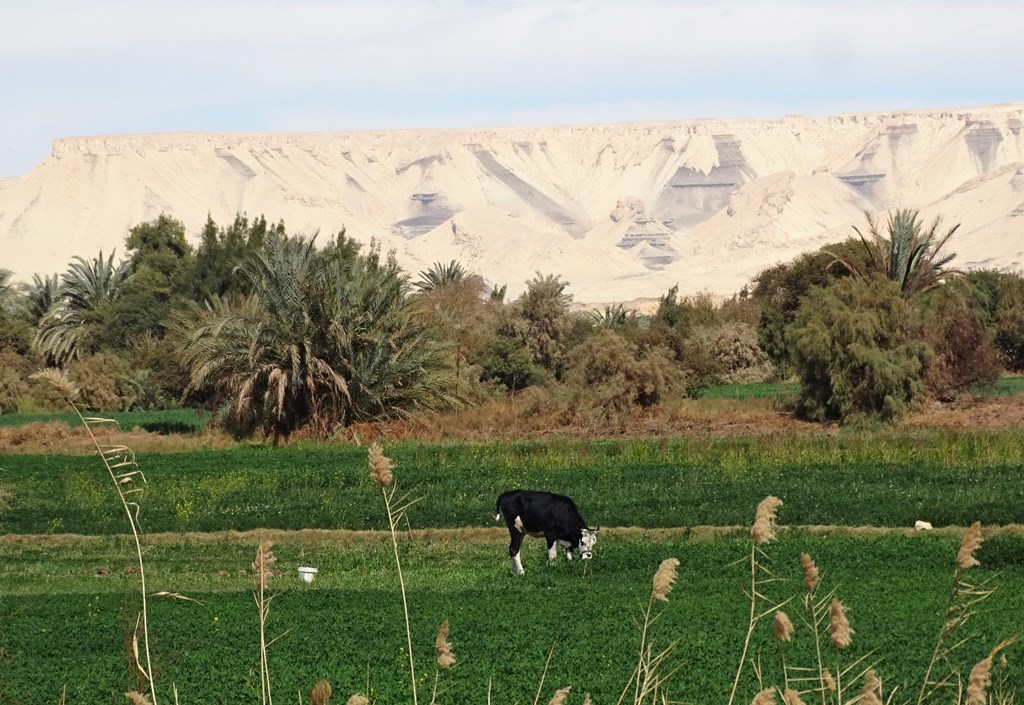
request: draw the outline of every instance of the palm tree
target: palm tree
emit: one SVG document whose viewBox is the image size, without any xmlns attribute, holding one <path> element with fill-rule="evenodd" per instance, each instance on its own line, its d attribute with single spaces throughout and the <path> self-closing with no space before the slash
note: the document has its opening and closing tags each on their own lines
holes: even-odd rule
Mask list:
<svg viewBox="0 0 1024 705">
<path fill-rule="evenodd" d="M 468 273 L 459 262 L 453 260 L 446 264 L 437 261 L 430 269 L 420 272 L 420 279 L 413 285 L 421 291 L 432 291 L 451 283 L 461 281 L 467 277 Z"/>
<path fill-rule="evenodd" d="M 41 277 L 39 274 L 34 274 L 31 282 L 20 284 L 21 292 L 25 300 L 27 314 L 31 323 L 36 326 L 48 311 L 57 301 L 60 295 L 61 280 L 57 273 Z"/>
<path fill-rule="evenodd" d="M 606 304 L 603 310 L 594 309 L 584 314 L 596 328 L 615 328 L 623 326 L 628 322 L 636 319 L 636 312 L 633 310 L 626 310 L 622 303 L 616 304 Z"/>
<path fill-rule="evenodd" d="M 15 299 L 17 291 L 17 286 L 11 282 L 14 275 L 12 271 L 5 268 L 0 268 L 0 309 L 7 311 L 11 308 Z"/>
<path fill-rule="evenodd" d="M 449 403 L 441 348 L 433 334 L 415 321 L 406 281 L 392 260 L 382 264 L 375 249 L 366 257 L 333 246 L 319 252 L 310 238 L 270 237 L 261 251 L 242 259 L 236 271 L 251 287 L 252 296 L 232 302 L 217 299 L 176 323 L 184 338 L 180 349 L 189 373 L 188 393 L 217 392 L 227 400 L 228 418 L 245 434 L 259 427 L 276 441 L 305 426 L 322 437 L 337 426 L 365 419 L 401 415 L 416 407 L 436 408 Z"/>
<path fill-rule="evenodd" d="M 868 213 L 868 238 L 858 228 L 853 227 L 863 245 L 866 257 L 866 266 L 870 271 L 881 274 L 898 284 L 904 298 L 908 299 L 939 286 L 949 278 L 962 274 L 957 270 L 945 268 L 956 257 L 955 253 L 942 254 L 941 250 L 961 225 L 957 223 L 941 236 L 938 231 L 941 219 L 937 216 L 926 230 L 917 210 L 901 209 L 889 214 L 887 238 L 880 233 L 877 221 Z M 864 275 L 848 258 L 837 257 L 832 263 L 843 266 L 856 276 Z"/>
<path fill-rule="evenodd" d="M 129 262 L 123 261 L 115 266 L 113 262 L 114 252 L 105 261 L 101 250 L 98 257 L 89 261 L 77 255 L 63 275 L 56 300 L 43 315 L 36 333 L 35 345 L 51 364 L 62 365 L 91 350 L 90 338 L 103 324 L 104 307 L 119 297 L 123 287 L 132 275 Z"/>
</svg>

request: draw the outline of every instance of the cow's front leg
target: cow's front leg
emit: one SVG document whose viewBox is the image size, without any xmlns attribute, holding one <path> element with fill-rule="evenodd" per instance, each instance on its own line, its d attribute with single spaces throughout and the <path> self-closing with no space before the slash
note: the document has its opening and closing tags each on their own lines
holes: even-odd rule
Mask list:
<svg viewBox="0 0 1024 705">
<path fill-rule="evenodd" d="M 551 537 L 547 537 L 548 551 L 548 555 L 549 561 L 555 561 L 557 557 L 557 543 L 555 539 Z"/>
<path fill-rule="evenodd" d="M 522 540 L 522 534 L 513 530 L 510 533 L 510 540 L 509 553 L 512 565 L 513 574 L 522 576 L 525 572 L 521 562 L 520 555 Z"/>
<path fill-rule="evenodd" d="M 567 547 L 566 550 L 566 558 L 569 562 L 573 560 L 573 550 L 571 547 Z"/>
</svg>

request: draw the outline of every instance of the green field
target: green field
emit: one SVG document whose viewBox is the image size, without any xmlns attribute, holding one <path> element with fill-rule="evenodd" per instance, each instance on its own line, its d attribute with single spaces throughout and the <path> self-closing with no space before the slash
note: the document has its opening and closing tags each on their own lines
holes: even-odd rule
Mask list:
<svg viewBox="0 0 1024 705">
<path fill-rule="evenodd" d="M 164 434 L 181 434 L 197 432 L 206 426 L 212 416 L 209 412 L 192 409 L 170 409 L 172 410 L 125 412 L 96 412 L 101 416 L 115 420 L 120 428 L 127 431 L 137 428 L 147 431 Z M 81 426 L 81 422 L 77 414 L 71 412 L 55 413 L 16 413 L 0 414 L 0 428 L 11 428 L 23 426 L 32 423 L 58 422 L 77 427 Z M 94 415 L 94 412 L 85 412 L 86 416 Z"/>
<path fill-rule="evenodd" d="M 442 703 L 486 702 L 489 681 L 493 703 L 533 703 L 548 652 L 554 646 L 541 703 L 566 684 L 575 686 L 570 704 L 591 692 L 596 703 L 614 703 L 636 663 L 640 607 L 648 602 L 653 574 L 665 557 L 680 558 L 679 578 L 668 603 L 657 603 L 656 644 L 674 643 L 672 701 L 726 704 L 747 625 L 750 550 L 749 528 L 758 502 L 769 494 L 782 498 L 780 538 L 766 548 L 772 572 L 783 581 L 766 586 L 774 601 L 802 595 L 799 554 L 807 551 L 823 570 L 822 595 L 835 587 L 856 633 L 839 665 L 865 657 L 897 691 L 895 702 L 914 701 L 944 615 L 961 528 L 978 519 L 991 528 L 971 577 L 1000 586 L 971 619 L 955 664 L 963 675 L 1001 639 L 1024 632 L 1024 532 L 1004 525 L 1024 523 L 1024 435 L 1020 432 L 894 432 L 843 432 L 830 436 L 594 441 L 563 440 L 488 444 L 385 444 L 398 484 L 415 499 L 399 537 L 410 607 L 421 702 L 429 702 L 434 634 L 446 618 L 459 664 L 443 677 Z M 285 634 L 269 651 L 277 701 L 294 701 L 321 677 L 332 682 L 339 702 L 360 691 L 379 703 L 411 703 L 401 599 L 388 533 L 381 496 L 368 477 L 367 448 L 347 445 L 295 445 L 281 448 L 241 445 L 228 450 L 140 454 L 137 459 L 148 480 L 141 506 L 149 593 L 180 592 L 196 602 L 153 597 L 150 611 L 159 702 L 172 702 L 171 683 L 178 687 L 181 703 L 247 703 L 259 700 L 258 634 L 250 568 L 259 539 L 271 536 L 278 559 L 269 635 Z M 0 458 L 0 680 L 0 703 L 53 702 L 83 703 L 118 702 L 132 684 L 126 649 L 139 605 L 139 585 L 123 513 L 104 466 L 93 456 L 10 455 Z M 524 544 L 525 577 L 510 576 L 506 531 L 493 522 L 495 496 L 514 486 L 563 491 L 575 497 L 588 521 L 604 528 L 588 575 L 579 563 L 548 565 L 542 541 Z M 779 649 L 765 621 L 753 638 L 766 683 L 781 685 Z M 812 639 L 799 621 L 799 599 L 786 607 L 799 631 L 784 652 L 788 664 L 812 666 Z M 748 703 L 759 687 L 748 669 L 735 703 Z M 321 571 L 313 585 L 298 580 L 298 565 L 316 565 Z M 917 518 L 931 521 L 938 530 L 916 534 L 907 530 Z M 1011 666 L 1008 684 L 1024 693 L 1024 676 Z M 1024 650 L 1017 644 L 1007 651 L 1013 665 Z"/>
<path fill-rule="evenodd" d="M 679 578 L 667 604 L 657 603 L 656 643 L 678 642 L 671 664 L 680 668 L 669 694 L 677 701 L 725 703 L 738 660 L 746 623 L 750 541 L 746 530 L 714 538 L 610 530 L 602 537 L 588 576 L 577 562 L 548 565 L 542 542 L 531 540 L 524 546 L 525 577 L 511 577 L 504 533 L 408 536 L 401 543 L 412 621 L 417 673 L 427 684 L 433 677 L 433 639 L 440 621 L 449 620 L 458 665 L 443 677 L 451 689 L 440 702 L 485 702 L 489 678 L 493 678 L 493 703 L 532 703 L 549 648 L 554 647 L 543 703 L 557 687 L 573 684 L 578 704 L 587 690 L 598 703 L 614 702 L 634 665 L 639 636 L 636 621 L 650 594 L 652 576 L 664 557 L 680 558 Z M 124 575 L 133 551 L 125 540 L 61 540 L 0 543 L 0 618 L 5 627 L 0 636 L 0 702 L 57 702 L 65 685 L 69 703 L 115 702 L 128 683 L 124 639 L 137 607 L 137 576 Z M 401 605 L 389 542 L 384 534 L 349 537 L 292 535 L 274 544 L 280 572 L 270 583 L 279 593 L 271 605 L 270 634 L 287 634 L 269 649 L 275 696 L 289 702 L 320 678 L 330 679 L 342 703 L 349 694 L 368 690 L 377 703 L 411 702 Z M 818 535 L 786 530 L 767 548 L 773 571 L 785 581 L 770 586 L 774 600 L 802 594 L 799 553 L 810 552 L 824 573 L 821 593 L 836 587 L 855 631 L 853 645 L 840 656 L 845 664 L 869 653 L 889 688 L 899 686 L 904 698 L 916 693 L 940 626 L 959 538 L 957 533 L 854 535 L 834 532 Z M 171 682 L 179 688 L 181 702 L 248 703 L 258 699 L 258 639 L 251 576 L 243 574 L 253 560 L 256 536 L 208 541 L 188 538 L 148 548 L 150 591 L 178 591 L 203 603 L 153 598 L 151 618 L 161 699 L 169 701 Z M 982 563 L 975 578 L 996 580 L 1000 586 L 971 624 L 972 639 L 955 662 L 965 672 L 999 640 L 1024 628 L 1024 536 L 991 535 L 977 554 Z M 781 682 L 777 645 L 767 620 L 756 633 L 755 645 L 768 682 Z M 786 608 L 799 627 L 785 654 L 789 664 L 811 665 L 813 639 L 799 622 L 797 602 Z M 309 564 L 321 568 L 316 582 L 301 583 L 294 568 Z M 758 688 L 748 670 L 737 701 L 748 703 Z"/>
<path fill-rule="evenodd" d="M 405 491 L 424 500 L 416 506 L 415 526 L 437 528 L 487 526 L 498 493 L 516 487 L 557 491 L 573 496 L 592 525 L 645 527 L 728 526 L 747 524 L 752 507 L 770 493 L 785 500 L 790 524 L 910 527 L 917 520 L 965 526 L 980 518 L 994 524 L 1024 523 L 1024 432 L 854 434 L 831 437 L 640 441 L 576 441 L 473 445 L 405 443 L 384 448 L 396 463 L 396 478 Z M 245 530 L 263 528 L 383 529 L 386 525 L 381 513 L 372 510 L 376 491 L 367 478 L 366 449 L 347 445 L 299 446 L 280 448 L 243 446 L 228 450 L 138 455 L 138 462 L 149 483 L 142 501 L 142 525 L 149 532 Z M 8 498 L 0 510 L 0 531 L 21 534 L 65 533 L 106 534 L 122 530 L 123 520 L 110 479 L 97 457 L 12 455 L 0 459 L 0 487 Z"/>
</svg>

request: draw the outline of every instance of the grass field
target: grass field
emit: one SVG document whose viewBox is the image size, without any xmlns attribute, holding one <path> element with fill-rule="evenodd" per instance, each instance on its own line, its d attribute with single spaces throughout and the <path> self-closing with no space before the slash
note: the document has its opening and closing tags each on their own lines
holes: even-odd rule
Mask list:
<svg viewBox="0 0 1024 705">
<path fill-rule="evenodd" d="M 438 625 L 447 618 L 458 665 L 442 679 L 451 688 L 440 702 L 485 702 L 490 678 L 495 703 L 532 703 L 549 649 L 554 649 L 542 699 L 546 703 L 555 689 L 573 684 L 576 704 L 589 691 L 597 703 L 614 703 L 636 662 L 639 608 L 649 600 L 652 576 L 664 557 L 680 558 L 679 578 L 667 604 L 656 603 L 660 617 L 652 633 L 659 645 L 678 642 L 670 663 L 680 668 L 669 692 L 674 701 L 724 704 L 736 669 L 747 622 L 750 540 L 746 530 L 716 536 L 611 530 L 602 535 L 588 576 L 577 562 L 548 565 L 541 541 L 524 544 L 525 577 L 511 577 L 504 530 L 419 534 L 401 539 L 418 673 L 426 688 L 433 678 L 433 641 Z M 130 682 L 124 641 L 137 609 L 137 576 L 124 574 L 133 552 L 123 539 L 56 538 L 0 541 L 0 619 L 6 628 L 0 634 L 0 702 L 57 702 L 65 685 L 68 702 L 115 702 Z M 274 535 L 279 574 L 270 581 L 276 593 L 269 622 L 270 635 L 287 634 L 270 648 L 270 666 L 277 699 L 290 703 L 320 678 L 329 678 L 342 702 L 358 691 L 381 703 L 411 702 L 401 605 L 389 543 L 384 535 L 292 534 Z M 784 581 L 770 586 L 775 601 L 803 593 L 799 554 L 808 551 L 823 571 L 822 593 L 836 587 L 855 631 L 854 642 L 839 658 L 846 664 L 868 654 L 889 689 L 899 686 L 900 702 L 915 697 L 940 626 L 960 536 L 957 532 L 920 534 L 831 531 L 820 535 L 789 529 L 767 548 L 773 571 Z M 175 591 L 202 602 L 151 599 L 151 618 L 161 699 L 168 701 L 173 681 L 183 702 L 249 703 L 258 700 L 258 642 L 250 567 L 259 535 L 209 537 L 161 537 L 146 549 L 151 592 Z M 1024 627 L 1024 535 L 1005 533 L 988 537 L 978 554 L 977 579 L 995 579 L 1000 587 L 970 624 L 974 639 L 963 648 L 955 662 L 965 673 L 998 641 Z M 754 643 L 767 683 L 782 684 L 777 648 L 769 620 L 759 626 Z M 800 623 L 795 602 L 786 607 L 798 629 L 786 649 L 787 663 L 811 665 L 813 641 Z M 737 702 L 748 703 L 759 687 L 748 669 Z M 315 564 L 321 571 L 313 584 L 300 582 L 295 568 Z"/>
<path fill-rule="evenodd" d="M 786 607 L 798 630 L 784 651 L 787 665 L 813 666 L 813 639 L 798 618 L 802 584 L 799 555 L 806 550 L 822 569 L 821 597 L 835 587 L 856 633 L 850 649 L 827 655 L 828 668 L 875 664 L 894 703 L 914 702 L 945 613 L 962 528 L 979 518 L 992 528 L 970 577 L 1000 586 L 969 621 L 970 640 L 952 659 L 963 677 L 997 642 L 1024 630 L 1024 530 L 1009 524 L 1024 524 L 1024 431 L 859 431 L 808 436 L 694 437 L 653 440 L 549 440 L 477 444 L 404 442 L 384 445 L 402 490 L 417 498 L 398 534 L 411 613 L 421 703 L 429 701 L 434 636 L 441 621 L 449 619 L 458 666 L 443 675 L 440 703 L 489 702 L 546 703 L 556 688 L 573 685 L 570 702 L 614 703 L 636 664 L 641 608 L 649 603 L 652 577 L 662 559 L 679 558 L 679 578 L 651 633 L 658 647 L 676 643 L 667 666 L 677 669 L 668 693 L 673 702 L 727 704 L 748 622 L 751 542 L 748 528 L 758 501 L 770 493 L 783 499 L 779 522 L 792 526 L 766 549 L 766 564 L 781 581 L 764 586 L 771 601 L 797 598 Z M 172 702 L 171 683 L 184 703 L 259 702 L 259 643 L 251 566 L 259 540 L 272 538 L 277 558 L 268 634 L 284 636 L 269 649 L 270 671 L 278 702 L 307 702 L 311 684 L 326 677 L 340 702 L 359 691 L 376 703 L 412 702 L 401 601 L 380 494 L 368 477 L 366 446 L 298 444 L 280 448 L 240 445 L 225 449 L 137 455 L 148 482 L 140 502 L 159 702 Z M 137 683 L 128 658 L 140 597 L 126 521 L 106 471 L 95 455 L 4 455 L 0 463 L 0 702 L 116 703 Z M 567 492 L 576 499 L 589 523 L 604 526 L 590 572 L 563 560 L 548 566 L 542 541 L 524 544 L 525 577 L 510 576 L 506 532 L 492 522 L 497 493 L 516 486 Z M 782 685 L 780 650 L 767 619 L 757 627 L 749 656 L 762 670 L 762 683 L 746 668 L 735 703 L 749 703 L 761 685 Z M 298 565 L 316 565 L 321 571 L 312 585 L 298 580 Z M 1023 674 L 1011 666 L 1005 685 L 1024 693 Z M 940 529 L 917 534 L 906 530 L 919 518 Z M 536 693 L 549 651 L 552 655 L 543 691 Z M 1024 650 L 1017 644 L 1006 651 L 1013 667 Z M 156 597 L 161 591 L 185 594 L 189 600 Z"/>
<path fill-rule="evenodd" d="M 126 430 L 137 428 L 155 433 L 168 434 L 185 434 L 199 431 L 207 425 L 211 416 L 209 412 L 192 409 L 173 409 L 169 410 L 137 412 L 104 412 L 97 414 L 115 420 L 121 429 Z M 0 414 L 0 428 L 11 428 L 39 422 L 58 422 L 77 427 L 82 424 L 74 412 L 58 413 L 16 413 Z M 87 417 L 93 412 L 86 412 Z"/>
<path fill-rule="evenodd" d="M 792 524 L 912 526 L 916 520 L 964 526 L 978 519 L 995 524 L 1024 523 L 1024 432 L 925 432 L 805 438 L 680 439 L 657 441 L 578 441 L 472 445 L 404 443 L 387 447 L 403 489 L 423 499 L 413 513 L 414 526 L 437 528 L 487 526 L 498 493 L 515 487 L 562 492 L 574 497 L 592 525 L 658 527 L 742 525 L 749 520 L 750 508 L 770 493 L 786 501 Z M 246 530 L 258 528 L 383 529 L 386 525 L 381 513 L 372 511 L 376 491 L 367 479 L 366 449 L 349 445 L 299 446 L 281 448 L 240 446 L 230 450 L 138 455 L 138 462 L 149 483 L 142 501 L 142 524 L 148 532 Z M 67 533 L 105 534 L 124 530 L 113 488 L 99 460 L 87 456 L 13 455 L 0 459 L 0 488 L 7 500 L 0 505 L 0 531 L 21 534 Z"/>
</svg>

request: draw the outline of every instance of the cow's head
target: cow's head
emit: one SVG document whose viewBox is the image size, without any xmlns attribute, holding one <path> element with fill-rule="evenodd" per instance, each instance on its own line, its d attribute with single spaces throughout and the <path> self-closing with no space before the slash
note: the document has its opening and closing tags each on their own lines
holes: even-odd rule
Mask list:
<svg viewBox="0 0 1024 705">
<path fill-rule="evenodd" d="M 596 544 L 599 528 L 592 529 L 588 528 L 583 528 L 579 547 L 581 559 L 588 560 L 592 558 L 594 545 Z"/>
</svg>

